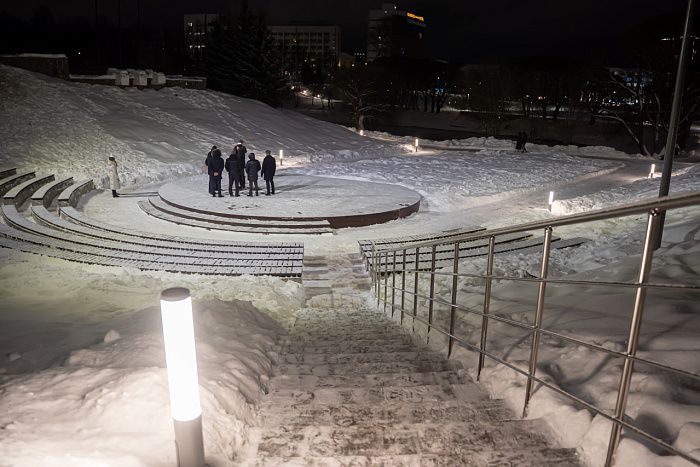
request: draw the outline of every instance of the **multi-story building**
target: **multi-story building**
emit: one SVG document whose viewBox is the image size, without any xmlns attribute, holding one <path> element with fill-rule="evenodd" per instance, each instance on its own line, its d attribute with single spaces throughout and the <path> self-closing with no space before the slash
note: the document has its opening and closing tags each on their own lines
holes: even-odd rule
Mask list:
<svg viewBox="0 0 700 467">
<path fill-rule="evenodd" d="M 292 79 L 298 79 L 306 72 L 320 77 L 327 76 L 332 69 L 339 66 L 341 36 L 339 27 L 331 25 L 281 25 L 279 26 L 270 26 L 269 28 L 276 46 L 280 53 L 283 72 Z"/>
<path fill-rule="evenodd" d="M 215 23 L 218 19 L 218 14 L 184 14 L 184 26 L 185 42 L 188 54 L 196 65 L 201 64 L 208 35 L 213 28 Z"/>
<path fill-rule="evenodd" d="M 383 3 L 381 9 L 370 10 L 368 18 L 367 63 L 382 57 L 391 57 L 424 58 L 424 36 L 426 28 L 425 17 L 408 11 L 399 10 L 395 4 L 389 3 Z"/>
</svg>

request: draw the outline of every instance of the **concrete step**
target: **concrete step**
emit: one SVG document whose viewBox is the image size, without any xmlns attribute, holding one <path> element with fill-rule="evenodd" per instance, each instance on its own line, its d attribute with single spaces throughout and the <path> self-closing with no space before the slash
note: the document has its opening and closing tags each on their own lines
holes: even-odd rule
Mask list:
<svg viewBox="0 0 700 467">
<path fill-rule="evenodd" d="M 458 362 L 454 361 L 418 361 L 414 362 L 386 362 L 364 363 L 342 364 L 282 364 L 277 366 L 274 370 L 274 375 L 315 375 L 320 376 L 343 375 L 355 375 L 379 373 L 403 373 L 426 372 L 438 372 L 462 369 L 462 365 Z"/>
<path fill-rule="evenodd" d="M 338 353 L 334 354 L 326 353 L 287 353 L 282 357 L 284 362 L 288 363 L 309 364 L 341 364 L 382 362 L 423 361 L 440 361 L 445 359 L 445 355 L 432 352 L 423 352 L 415 351 L 397 352 L 348 353 Z M 345 349 L 337 349 L 340 351 Z"/>
<path fill-rule="evenodd" d="M 334 388 L 338 389 L 349 388 L 367 388 L 385 386 L 400 386 L 407 387 L 425 385 L 461 384 L 468 382 L 469 378 L 456 371 L 444 371 L 442 372 L 388 373 L 372 374 L 323 376 L 309 375 L 284 375 L 272 377 L 270 381 L 270 387 L 272 392 L 279 390 L 292 389 L 313 389 Z"/>
<path fill-rule="evenodd" d="M 412 345 L 413 342 L 410 336 L 398 336 L 400 337 L 360 339 L 351 340 L 300 340 L 285 344 L 285 352 L 290 353 L 298 353 L 302 352 L 317 353 L 322 353 L 326 352 L 333 353 L 338 353 L 341 349 L 348 352 L 352 352 L 358 349 L 362 349 L 368 346 L 380 347 L 384 347 L 388 350 L 396 346 L 408 345 Z"/>
<path fill-rule="evenodd" d="M 354 345 L 350 344 L 343 347 L 343 351 L 350 353 L 364 353 L 387 352 L 407 352 L 419 350 L 429 350 L 419 345 L 399 343 L 400 344 L 391 344 L 381 343 L 376 345 L 368 344 L 362 344 Z M 292 347 L 289 345 L 284 349 L 284 353 L 295 355 L 304 354 L 337 354 L 339 350 L 337 346 L 314 347 Z"/>
<path fill-rule="evenodd" d="M 354 456 L 345 455 L 329 457 L 318 456 L 288 457 L 262 457 L 253 465 L 261 467 L 276 467 L 280 466 L 291 467 L 452 467 L 456 466 L 483 467 L 574 467 L 580 466 L 576 452 L 572 449 L 561 449 L 541 448 L 539 449 L 530 449 L 524 453 L 520 450 L 507 450 L 496 452 L 479 452 L 469 451 L 462 454 L 450 455 L 419 454 L 413 455 Z"/>
<path fill-rule="evenodd" d="M 432 424 L 453 423 L 464 423 L 493 425 L 513 418 L 513 414 L 501 400 L 482 400 L 466 404 L 460 400 L 437 401 L 427 401 L 416 404 L 406 404 L 387 402 L 375 405 L 346 404 L 296 407 L 294 411 L 269 410 L 260 415 L 262 420 L 268 427 L 278 425 L 303 427 L 312 425 L 319 426 L 356 426 L 364 424 L 375 426 L 428 423 Z"/>
<path fill-rule="evenodd" d="M 274 457 L 304 457 L 414 455 L 422 454 L 439 455 L 472 455 L 476 459 L 492 460 L 504 455 L 504 451 L 517 455 L 519 459 L 526 460 L 530 451 L 540 449 L 549 442 L 540 432 L 541 425 L 528 420 L 487 425 L 471 423 L 407 424 L 380 426 L 365 425 L 344 427 L 324 426 L 289 427 L 285 426 L 269 427 L 261 435 L 258 451 L 259 455 Z M 499 465 L 523 465 L 519 464 L 494 464 Z"/>
<path fill-rule="evenodd" d="M 266 398 L 261 404 L 262 412 L 279 411 L 285 408 L 292 408 L 296 411 L 305 408 L 332 405 L 343 405 L 356 404 L 360 406 L 374 407 L 383 404 L 435 402 L 459 400 L 469 402 L 488 400 L 487 394 L 480 388 L 473 384 L 457 384 L 453 385 L 426 385 L 406 387 L 400 386 L 384 386 L 365 388 L 329 388 L 309 390 L 277 390 Z"/>
</svg>

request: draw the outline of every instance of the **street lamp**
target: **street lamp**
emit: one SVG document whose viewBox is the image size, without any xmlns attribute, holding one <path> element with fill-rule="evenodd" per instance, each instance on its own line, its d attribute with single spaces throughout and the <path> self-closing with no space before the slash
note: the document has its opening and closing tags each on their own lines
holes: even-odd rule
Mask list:
<svg viewBox="0 0 700 467">
<path fill-rule="evenodd" d="M 191 297 L 188 289 L 179 287 L 163 290 L 160 302 L 166 363 L 172 416 L 174 421 L 177 462 L 178 467 L 203 467 L 205 463 L 203 441 L 201 411 L 195 347 Z"/>
</svg>

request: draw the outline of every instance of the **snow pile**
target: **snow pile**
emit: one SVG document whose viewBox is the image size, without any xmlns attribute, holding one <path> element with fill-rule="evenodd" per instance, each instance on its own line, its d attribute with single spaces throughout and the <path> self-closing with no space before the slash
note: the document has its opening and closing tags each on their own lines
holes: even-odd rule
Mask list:
<svg viewBox="0 0 700 467">
<path fill-rule="evenodd" d="M 560 216 L 608 207 L 631 200 L 658 197 L 660 177 L 645 179 L 640 179 L 608 190 L 602 191 L 584 196 L 560 200 L 555 200 L 552 206 L 552 214 Z M 695 165 L 675 170 L 673 175 L 670 192 L 672 194 L 700 190 L 700 166 Z"/>
<path fill-rule="evenodd" d="M 44 259 L 40 265 L 3 249 L 0 273 L 0 307 L 3 311 L 3 324 L 0 328 L 0 374 L 0 457 L 3 465 L 24 466 L 175 465 L 173 430 L 169 404 L 158 303 L 158 291 L 173 285 L 184 285 L 193 290 L 198 359 L 207 461 L 213 464 L 230 464 L 246 444 L 248 427 L 256 421 L 254 405 L 266 389 L 267 376 L 277 356 L 277 338 L 285 332 L 279 323 L 289 321 L 300 306 L 303 294 L 300 284 L 273 278 L 246 277 L 222 279 L 141 272 L 89 266 L 78 268 L 59 260 Z"/>
<path fill-rule="evenodd" d="M 439 140 L 419 139 L 420 148 L 459 150 L 460 149 L 472 151 L 505 152 L 515 152 L 515 140 L 490 137 L 472 137 L 461 139 Z M 528 152 L 546 153 L 555 152 L 576 156 L 596 157 L 609 159 L 613 158 L 625 160 L 634 159 L 647 160 L 651 158 L 638 154 L 629 154 L 604 146 L 587 146 L 581 147 L 574 145 L 557 145 L 553 146 L 527 143 Z M 404 144 L 407 148 L 413 148 L 415 144 L 415 138 L 410 136 L 398 136 L 383 132 L 365 130 L 365 136 L 379 140 L 395 142 Z M 356 130 L 351 128 L 352 132 Z"/>
</svg>

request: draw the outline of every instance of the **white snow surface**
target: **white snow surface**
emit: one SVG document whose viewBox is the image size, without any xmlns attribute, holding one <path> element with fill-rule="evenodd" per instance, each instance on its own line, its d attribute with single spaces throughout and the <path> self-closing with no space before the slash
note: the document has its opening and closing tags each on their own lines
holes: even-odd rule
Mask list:
<svg viewBox="0 0 700 467">
<path fill-rule="evenodd" d="M 614 205 L 656 195 L 660 179 L 646 179 L 650 160 L 608 149 L 528 145 L 529 154 L 515 153 L 510 142 L 476 138 L 446 142 L 422 141 L 419 153 L 412 152 L 413 139 L 380 134 L 361 137 L 351 130 L 233 96 L 185 89 L 137 90 L 65 82 L 0 65 L 0 165 L 93 179 L 105 187 L 107 155 L 116 155 L 123 184 L 135 191 L 155 191 L 164 182 L 200 172 L 205 154 L 213 143 L 227 150 L 241 137 L 252 151 L 285 149 L 283 171 L 403 185 L 424 196 L 422 211 L 409 218 L 363 229 L 344 229 L 328 237 L 267 237 L 263 240 L 304 241 L 307 254 L 355 253 L 358 239 L 411 235 L 468 225 L 501 226 Z M 0 250 L 0 464 L 11 466 L 161 466 L 175 463 L 157 303 L 160 290 L 177 284 L 193 291 L 207 460 L 216 465 L 234 464 L 255 418 L 255 409 L 278 351 L 275 341 L 303 304 L 303 288 L 299 283 L 271 278 L 209 278 L 89 266 Z M 632 422 L 677 447 L 700 457 L 700 392 L 696 384 L 647 366 L 636 365 L 627 415 Z M 589 240 L 584 246 L 553 252 L 550 277 L 635 281 L 645 220 L 639 216 L 555 230 L 562 237 L 582 236 Z M 544 323 L 552 329 L 615 350 L 625 349 L 633 292 L 609 288 L 549 286 Z M 649 292 L 639 355 L 697 373 L 700 329 L 698 292 Z M 543 338 L 538 375 L 607 410 L 613 406 L 620 373 L 620 362 L 588 348 Z M 562 446 L 577 447 L 587 465 L 600 466 L 609 435 L 609 423 L 554 393 L 539 387 L 532 396 L 528 417 L 546 419 Z M 700 285 L 700 216 L 696 207 L 670 213 L 662 249 L 655 253 L 653 280 Z M 139 213 L 135 198 L 110 199 L 105 193 L 89 196 L 81 207 L 89 214 L 116 224 L 171 234 L 174 226 Z M 491 311 L 512 319 L 532 323 L 535 283 L 495 284 Z M 625 436 L 616 457 L 616 466 L 680 466 L 688 464 L 639 440 Z M 481 379 L 493 396 L 507 399 L 517 413 L 522 409 L 523 379 L 508 368 L 488 364 Z M 527 365 L 529 341 L 505 326 L 490 325 L 489 349 L 519 366 Z M 538 275 L 539 253 L 498 255 L 494 272 L 519 277 Z M 676 163 L 671 193 L 700 189 L 700 167 Z M 480 310 L 484 289 L 478 278 L 459 281 L 459 301 Z M 481 317 L 467 315 L 459 320 L 459 332 L 472 342 L 478 339 Z M 177 227 L 178 235 L 262 240 L 257 237 Z M 484 259 L 460 263 L 460 271 L 484 272 Z M 449 302 L 451 281 L 438 279 L 436 293 Z M 473 369 L 475 356 L 460 351 L 457 356 Z M 557 193 L 551 214 L 546 207 L 548 191 Z"/>
</svg>

